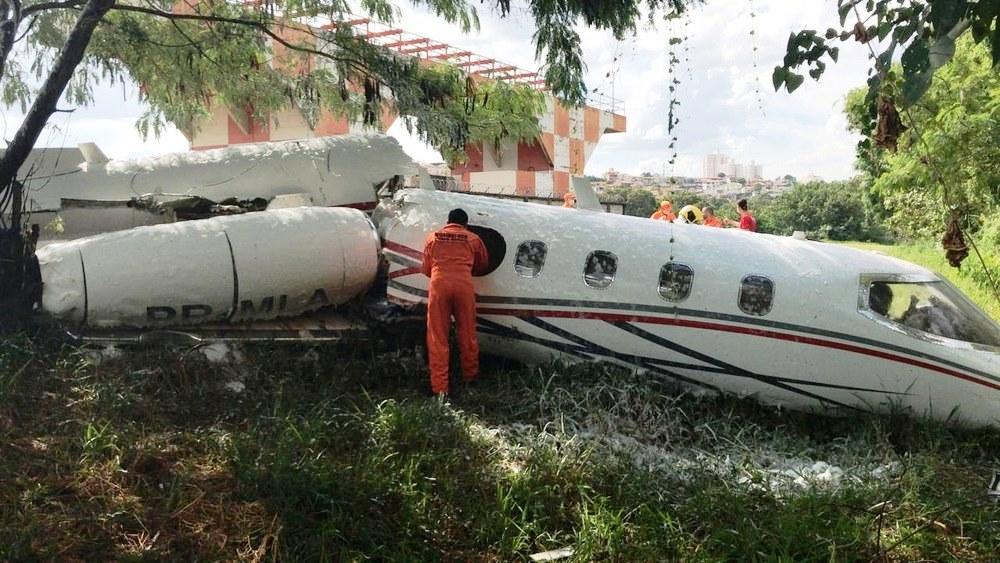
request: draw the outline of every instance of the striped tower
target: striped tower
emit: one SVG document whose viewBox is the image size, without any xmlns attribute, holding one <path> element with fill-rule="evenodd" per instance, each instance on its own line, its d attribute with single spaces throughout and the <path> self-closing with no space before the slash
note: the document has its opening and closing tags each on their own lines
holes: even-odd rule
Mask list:
<svg viewBox="0 0 1000 563">
<path fill-rule="evenodd" d="M 568 109 L 546 93 L 546 111 L 539 119 L 541 134 L 531 142 L 507 141 L 498 146 L 480 144 L 467 146 L 467 161 L 452 167 L 451 171 L 461 189 L 466 191 L 553 198 L 561 198 L 570 188 L 572 175 L 583 175 L 585 165 L 604 133 L 625 132 L 626 120 L 617 101 L 609 98 L 588 100 L 589 106 Z M 367 130 L 360 122 L 323 111 L 311 118 L 308 113 L 291 106 L 258 121 L 253 119 L 251 109 L 220 106 L 213 107 L 209 116 L 196 127 L 179 126 L 188 138 L 193 151 L 246 143 L 298 139 L 347 134 Z M 347 26 L 370 42 L 405 56 L 414 57 L 427 64 L 451 64 L 477 78 L 512 82 L 543 89 L 544 81 L 536 71 L 527 71 L 514 66 L 367 19 L 332 22 L 309 29 L 297 24 L 278 27 L 275 31 L 291 43 L 309 43 L 321 31 Z M 290 73 L 302 72 L 309 69 L 299 67 L 325 64 L 325 59 L 313 57 L 291 59 L 283 55 L 288 48 L 272 40 L 272 64 Z M 383 133 L 394 123 L 396 116 L 385 107 L 379 127 Z M 194 0 L 182 0 L 174 6 L 177 11 L 191 11 Z M 348 85 L 351 90 L 358 91 L 357 85 Z"/>
</svg>

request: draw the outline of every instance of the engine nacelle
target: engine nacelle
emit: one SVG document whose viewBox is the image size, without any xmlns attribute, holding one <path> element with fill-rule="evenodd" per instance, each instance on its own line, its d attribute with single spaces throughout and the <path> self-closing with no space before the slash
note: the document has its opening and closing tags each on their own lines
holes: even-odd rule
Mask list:
<svg viewBox="0 0 1000 563">
<path fill-rule="evenodd" d="M 293 316 L 328 305 L 342 303 L 364 292 L 376 278 L 380 242 L 370 221 L 362 211 L 344 208 L 303 207 L 144 227 L 49 245 L 37 251 L 43 285 L 42 309 L 50 315 L 82 325 L 154 327 L 224 321 L 235 322 Z"/>
</svg>

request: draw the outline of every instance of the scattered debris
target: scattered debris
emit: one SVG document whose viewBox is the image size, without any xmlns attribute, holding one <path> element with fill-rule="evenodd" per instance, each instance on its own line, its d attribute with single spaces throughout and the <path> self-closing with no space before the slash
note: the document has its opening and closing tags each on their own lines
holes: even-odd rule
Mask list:
<svg viewBox="0 0 1000 563">
<path fill-rule="evenodd" d="M 106 361 L 116 359 L 122 356 L 123 352 L 121 348 L 119 348 L 113 344 L 109 344 L 98 349 L 90 349 L 87 351 L 87 355 L 95 366 L 99 366 Z"/>
<path fill-rule="evenodd" d="M 554 561 L 570 557 L 575 553 L 571 547 L 565 547 L 559 549 L 542 552 L 530 555 L 530 560 L 537 562 L 541 562 Z"/>
<path fill-rule="evenodd" d="M 211 363 L 227 363 L 232 359 L 233 349 L 227 344 L 223 342 L 217 342 L 205 345 L 198 348 L 201 354 Z"/>
</svg>

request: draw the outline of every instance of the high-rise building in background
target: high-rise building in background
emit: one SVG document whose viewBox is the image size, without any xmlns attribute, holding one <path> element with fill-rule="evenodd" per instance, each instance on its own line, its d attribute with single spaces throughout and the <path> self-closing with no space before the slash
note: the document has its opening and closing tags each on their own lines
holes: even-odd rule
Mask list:
<svg viewBox="0 0 1000 563">
<path fill-rule="evenodd" d="M 726 155 L 719 153 L 713 153 L 705 156 L 703 162 L 703 178 L 715 178 L 721 173 L 731 178 L 743 178 L 747 180 L 759 180 L 763 179 L 763 171 L 762 166 L 754 161 L 747 163 L 739 162 Z"/>
<path fill-rule="evenodd" d="M 703 163 L 703 177 L 709 178 L 716 177 L 721 173 L 726 173 L 726 166 L 732 161 L 729 157 L 720 153 L 714 153 L 705 156 Z"/>
</svg>

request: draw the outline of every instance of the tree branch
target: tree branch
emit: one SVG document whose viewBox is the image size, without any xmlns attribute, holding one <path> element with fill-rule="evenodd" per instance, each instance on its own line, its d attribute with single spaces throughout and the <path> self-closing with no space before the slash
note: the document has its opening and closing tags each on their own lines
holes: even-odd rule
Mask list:
<svg viewBox="0 0 1000 563">
<path fill-rule="evenodd" d="M 54 9 L 78 8 L 86 3 L 82 0 L 67 0 L 60 2 L 42 2 L 25 7 L 22 12 L 22 17 L 30 15 L 37 12 Z"/>
<path fill-rule="evenodd" d="M 133 5 L 117 4 L 112 8 L 118 11 L 135 12 L 173 20 L 188 20 L 239 25 L 255 28 L 268 36 L 281 45 L 291 50 L 309 54 L 340 62 L 345 62 L 354 66 L 364 74 L 371 76 L 367 68 L 358 65 L 356 61 L 339 57 L 326 52 L 290 42 L 271 30 L 271 22 L 240 18 L 199 14 L 172 13 L 157 9 Z"/>
<path fill-rule="evenodd" d="M 21 19 L 23 18 L 20 0 L 0 0 L 1 9 L 0 16 L 4 18 L 0 23 L 0 79 L 2 79 L 6 70 L 6 61 L 14 44 Z"/>
<path fill-rule="evenodd" d="M 56 110 L 56 106 L 73 74 L 83 58 L 94 30 L 100 21 L 114 4 L 115 0 L 88 0 L 81 12 L 44 84 L 22 123 L 0 160 L 0 187 L 6 187 L 12 184 L 21 165 L 27 157 L 49 118 Z"/>
</svg>

